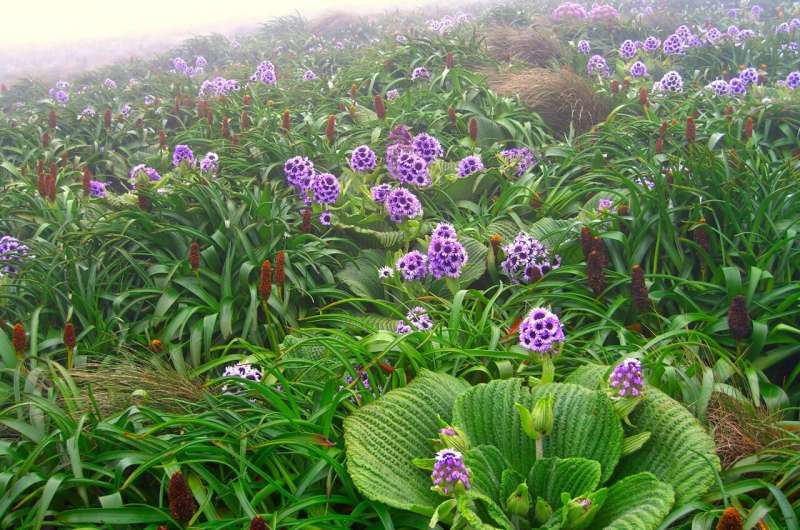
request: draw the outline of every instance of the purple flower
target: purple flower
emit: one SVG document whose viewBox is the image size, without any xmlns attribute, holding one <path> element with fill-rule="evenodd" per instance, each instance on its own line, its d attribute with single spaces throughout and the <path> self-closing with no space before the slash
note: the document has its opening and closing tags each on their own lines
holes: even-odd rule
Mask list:
<svg viewBox="0 0 800 530">
<path fill-rule="evenodd" d="M 410 145 L 413 139 L 410 132 L 406 127 L 402 125 L 398 125 L 389 133 L 388 140 L 388 144 L 397 144 Z"/>
<path fill-rule="evenodd" d="M 544 244 L 524 232 L 520 232 L 511 243 L 503 247 L 505 258 L 501 265 L 502 270 L 511 280 L 512 284 L 527 283 L 537 280 L 547 273 L 560 266 L 560 256 L 551 256 L 551 252 Z"/>
<path fill-rule="evenodd" d="M 56 102 L 62 104 L 66 104 L 69 100 L 69 95 L 66 91 L 62 90 L 57 90 L 53 93 L 53 97 Z"/>
<path fill-rule="evenodd" d="M 712 27 L 707 31 L 705 36 L 707 41 L 712 44 L 714 44 L 722 38 L 722 34 L 716 27 Z"/>
<path fill-rule="evenodd" d="M 684 40 L 680 36 L 676 34 L 672 34 L 663 41 L 663 50 L 666 55 L 673 55 L 682 54 L 684 51 Z"/>
<path fill-rule="evenodd" d="M 376 393 L 372 389 L 371 383 L 369 379 L 369 373 L 359 364 L 355 364 L 353 367 L 357 376 L 361 387 L 365 390 L 369 391 L 373 398 L 377 397 Z M 352 385 L 354 382 L 354 378 L 349 374 L 345 374 L 343 378 L 346 385 Z M 353 402 L 362 400 L 360 392 L 355 392 L 355 398 L 351 398 L 352 403 Z M 344 389 L 344 386 L 339 386 L 340 391 Z"/>
<path fill-rule="evenodd" d="M 439 279 L 444 277 L 457 278 L 461 275 L 461 269 L 466 263 L 468 258 L 465 248 L 455 239 L 450 239 L 438 237 L 434 237 L 431 241 L 428 248 L 428 263 L 430 271 L 434 279 Z"/>
<path fill-rule="evenodd" d="M 140 173 L 144 173 L 150 181 L 157 181 L 161 180 L 161 176 L 155 169 L 144 164 L 140 164 L 135 166 L 130 170 L 129 175 L 129 179 L 134 183 Z"/>
<path fill-rule="evenodd" d="M 609 386 L 618 390 L 618 397 L 637 397 L 641 395 L 644 389 L 644 381 L 642 375 L 642 369 L 640 361 L 634 358 L 627 358 L 614 368 L 609 378 Z"/>
<path fill-rule="evenodd" d="M 401 274 L 404 280 L 410 281 L 423 279 L 427 276 L 428 272 L 427 258 L 423 254 L 415 250 L 409 252 L 401 257 L 396 264 L 396 268 Z"/>
<path fill-rule="evenodd" d="M 411 192 L 402 187 L 398 187 L 392 189 L 387 195 L 384 203 L 391 220 L 396 223 L 402 222 L 406 219 L 410 219 L 418 217 L 422 215 L 422 207 L 417 197 Z"/>
<path fill-rule="evenodd" d="M 188 65 L 184 59 L 180 57 L 175 57 L 177 58 L 173 58 L 171 62 L 174 70 L 180 73 L 185 73 L 187 69 Z"/>
<path fill-rule="evenodd" d="M 643 44 L 643 48 L 646 52 L 650 53 L 654 52 L 659 49 L 661 43 L 660 39 L 654 36 L 648 36 L 645 40 Z"/>
<path fill-rule="evenodd" d="M 251 81 L 257 81 L 263 84 L 276 86 L 277 82 L 277 78 L 274 66 L 270 61 L 264 61 L 259 64 L 254 73 L 250 78 Z"/>
<path fill-rule="evenodd" d="M 302 77 L 304 81 L 310 81 L 318 79 L 317 75 L 311 70 L 309 69 L 304 72 L 303 77 Z"/>
<path fill-rule="evenodd" d="M 426 133 L 419 133 L 414 138 L 412 142 L 412 147 L 415 153 L 424 159 L 426 163 L 430 163 L 437 158 L 443 156 L 443 150 L 438 140 L 434 137 Z"/>
<path fill-rule="evenodd" d="M 517 176 L 521 176 L 530 168 L 534 167 L 538 164 L 538 160 L 530 149 L 526 147 L 521 147 L 517 148 L 512 148 L 501 151 L 500 155 L 507 164 L 516 164 L 517 171 L 516 172 Z"/>
<path fill-rule="evenodd" d="M 300 156 L 296 156 L 287 160 L 284 165 L 284 171 L 288 184 L 293 187 L 301 194 L 305 193 L 311 183 L 315 173 L 314 168 L 314 164 L 306 157 Z"/>
<path fill-rule="evenodd" d="M 737 26 L 733 25 L 732 25 L 727 28 L 726 32 L 725 32 L 727 36 L 735 39 L 739 35 L 740 31 L 740 30 Z"/>
<path fill-rule="evenodd" d="M 216 153 L 212 152 L 208 152 L 200 162 L 200 170 L 204 173 L 214 173 L 218 170 L 219 164 L 219 157 Z"/>
<path fill-rule="evenodd" d="M 439 223 L 433 230 L 431 234 L 432 238 L 450 239 L 454 240 L 457 239 L 457 234 L 455 229 L 452 224 L 446 223 Z"/>
<path fill-rule="evenodd" d="M 373 150 L 368 145 L 362 145 L 353 150 L 349 164 L 352 170 L 365 173 L 374 170 L 377 164 L 377 159 Z"/>
<path fill-rule="evenodd" d="M 19 266 L 24 259 L 29 257 L 29 247 L 21 242 L 13 236 L 5 235 L 0 240 L 0 278 L 9 274 L 16 274 L 19 270 Z"/>
<path fill-rule="evenodd" d="M 386 98 L 388 101 L 392 101 L 399 97 L 400 94 L 398 89 L 392 89 L 386 92 Z"/>
<path fill-rule="evenodd" d="M 683 91 L 683 82 L 682 78 L 679 73 L 673 70 L 666 73 L 658 83 L 659 88 L 662 90 L 672 92 L 679 93 Z"/>
<path fill-rule="evenodd" d="M 788 23 L 786 22 L 781 22 L 776 28 L 775 32 L 778 33 L 790 33 L 790 27 Z"/>
<path fill-rule="evenodd" d="M 600 198 L 597 204 L 597 209 L 598 213 L 605 213 L 611 211 L 613 204 L 613 200 L 606 198 Z"/>
<path fill-rule="evenodd" d="M 238 378 L 244 380 L 259 382 L 263 379 L 262 371 L 256 366 L 246 363 L 240 362 L 235 364 L 226 366 L 223 372 L 223 377 Z M 229 391 L 229 385 L 225 384 L 221 389 L 224 394 L 236 394 L 236 391 Z"/>
<path fill-rule="evenodd" d="M 91 106 L 86 106 L 81 113 L 81 117 L 87 118 L 91 118 L 96 116 L 96 112 L 94 108 Z"/>
<path fill-rule="evenodd" d="M 742 82 L 740 78 L 736 77 L 730 79 L 728 83 L 730 94 L 733 96 L 742 96 L 746 94 L 747 90 L 746 85 Z"/>
<path fill-rule="evenodd" d="M 757 19 L 760 18 L 763 12 L 763 8 L 760 5 L 756 4 L 751 7 L 751 8 L 750 12 L 753 17 Z"/>
<path fill-rule="evenodd" d="M 392 176 L 401 182 L 409 185 L 413 185 L 421 188 L 430 186 L 431 182 L 428 170 L 428 163 L 423 157 L 417 154 L 409 147 L 401 144 L 395 144 L 388 147 L 386 160 L 387 168 Z"/>
<path fill-rule="evenodd" d="M 314 201 L 320 204 L 334 204 L 338 198 L 340 193 L 340 185 L 337 177 L 329 173 L 320 173 L 315 175 L 311 181 L 310 185 L 313 195 Z"/>
<path fill-rule="evenodd" d="M 425 79 L 430 79 L 431 75 L 429 71 L 424 67 L 418 67 L 413 70 L 411 77 L 412 80 Z"/>
<path fill-rule="evenodd" d="M 589 60 L 587 64 L 587 73 L 590 75 L 597 74 L 603 76 L 609 75 L 609 69 L 608 65 L 606 61 L 602 56 L 598 55 L 593 55 Z"/>
<path fill-rule="evenodd" d="M 230 92 L 237 92 L 241 89 L 239 83 L 234 79 L 226 79 L 220 76 L 218 76 L 211 80 L 205 80 L 201 85 L 199 92 L 199 97 L 226 96 L 230 94 Z"/>
<path fill-rule="evenodd" d="M 586 10 L 582 5 L 572 2 L 564 2 L 555 8 L 551 14 L 551 17 L 556 21 L 572 18 L 577 19 L 584 19 L 588 17 Z"/>
<path fill-rule="evenodd" d="M 111 90 L 116 89 L 117 85 L 115 81 L 109 78 L 108 78 L 104 80 L 103 85 L 105 88 Z"/>
<path fill-rule="evenodd" d="M 465 490 L 470 490 L 470 471 L 464 463 L 462 454 L 453 448 L 447 448 L 437 452 L 431 479 L 434 485 L 433 489 L 445 496 L 453 494 L 458 489 L 462 488 Z"/>
<path fill-rule="evenodd" d="M 675 34 L 681 38 L 683 40 L 688 40 L 688 39 L 692 34 L 692 33 L 688 26 L 684 25 L 681 25 L 676 29 Z"/>
<path fill-rule="evenodd" d="M 387 279 L 393 277 L 394 273 L 394 269 L 393 268 L 388 266 L 383 266 L 385 267 L 380 267 L 378 270 L 378 275 L 379 279 Z"/>
<path fill-rule="evenodd" d="M 149 106 L 155 103 L 155 97 L 151 95 L 147 94 L 149 95 L 145 95 L 143 101 L 145 106 Z"/>
<path fill-rule="evenodd" d="M 580 53 L 585 55 L 589 55 L 591 51 L 591 46 L 589 41 L 585 40 L 580 40 L 577 45 L 577 48 Z"/>
<path fill-rule="evenodd" d="M 459 161 L 458 168 L 458 177 L 463 178 L 475 173 L 484 170 L 484 165 L 479 155 L 470 155 Z"/>
<path fill-rule="evenodd" d="M 543 354 L 547 353 L 558 343 L 562 343 L 565 339 L 565 337 L 562 326 L 558 317 L 545 308 L 540 307 L 532 309 L 519 326 L 519 342 L 520 346 L 531 351 Z"/>
<path fill-rule="evenodd" d="M 123 117 L 123 118 L 127 119 L 132 109 L 131 105 L 126 103 L 121 107 L 120 112 Z"/>
<path fill-rule="evenodd" d="M 645 176 L 639 176 L 634 178 L 634 182 L 640 186 L 651 190 L 655 188 L 655 182 L 651 179 Z"/>
<path fill-rule="evenodd" d="M 620 56 L 626 59 L 630 59 L 635 56 L 637 51 L 635 43 L 632 40 L 628 39 L 622 43 L 619 50 Z"/>
<path fill-rule="evenodd" d="M 406 314 L 406 318 L 415 329 L 422 331 L 430 330 L 433 326 L 433 321 L 427 313 L 425 309 L 417 305 Z"/>
<path fill-rule="evenodd" d="M 89 191 L 90 195 L 97 198 L 101 198 L 105 197 L 106 193 L 106 188 L 107 184 L 103 182 L 95 180 L 90 180 L 89 185 Z"/>
<path fill-rule="evenodd" d="M 332 215 L 330 211 L 329 210 L 325 210 L 320 214 L 319 219 L 320 224 L 324 226 L 330 226 L 332 223 Z"/>
<path fill-rule="evenodd" d="M 785 86 L 791 90 L 794 90 L 800 87 L 800 71 L 793 71 L 788 74 L 785 80 Z"/>
<path fill-rule="evenodd" d="M 204 68 L 207 64 L 207 60 L 202 56 L 197 56 L 195 60 L 195 67 L 199 69 L 200 69 Z"/>
<path fill-rule="evenodd" d="M 714 94 L 718 97 L 726 96 L 730 94 L 730 88 L 728 82 L 722 79 L 718 79 L 709 83 L 706 88 L 714 92 Z"/>
<path fill-rule="evenodd" d="M 759 84 L 758 83 L 759 76 L 757 68 L 749 67 L 740 72 L 739 77 L 740 79 L 746 86 Z"/>
<path fill-rule="evenodd" d="M 399 320 L 395 329 L 395 333 L 402 335 L 406 334 L 411 333 L 412 329 L 411 326 L 404 322 L 405 321 Z"/>
<path fill-rule="evenodd" d="M 195 158 L 193 153 L 191 149 L 186 145 L 181 144 L 176 146 L 173 153 L 172 162 L 175 167 L 179 167 L 183 162 L 188 166 L 194 166 L 195 162 Z"/>
<path fill-rule="evenodd" d="M 372 187 L 370 191 L 371 191 L 371 196 L 373 201 L 377 203 L 383 204 L 388 196 L 389 192 L 392 190 L 392 186 L 390 184 L 384 183 Z"/>
<path fill-rule="evenodd" d="M 609 4 L 599 4 L 601 5 L 594 4 L 588 15 L 592 21 L 605 21 L 616 20 L 620 18 L 618 10 Z"/>
<path fill-rule="evenodd" d="M 644 62 L 640 61 L 636 61 L 631 65 L 630 69 L 630 73 L 632 77 L 636 78 L 643 77 L 648 75 L 648 71 L 646 66 Z"/>
</svg>

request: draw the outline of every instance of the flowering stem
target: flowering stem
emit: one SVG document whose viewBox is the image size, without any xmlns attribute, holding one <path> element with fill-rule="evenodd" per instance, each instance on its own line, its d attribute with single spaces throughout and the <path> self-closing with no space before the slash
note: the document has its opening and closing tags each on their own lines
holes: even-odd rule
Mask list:
<svg viewBox="0 0 800 530">
<path fill-rule="evenodd" d="M 545 355 L 542 359 L 542 372 L 541 383 L 544 384 L 552 383 L 554 379 L 555 370 L 553 360 L 549 355 Z"/>
<path fill-rule="evenodd" d="M 536 458 L 537 461 L 542 459 L 543 457 L 543 445 L 544 435 L 540 435 L 536 438 L 535 442 Z"/>
<path fill-rule="evenodd" d="M 73 348 L 67 348 L 67 370 L 71 370 L 73 366 Z"/>
</svg>

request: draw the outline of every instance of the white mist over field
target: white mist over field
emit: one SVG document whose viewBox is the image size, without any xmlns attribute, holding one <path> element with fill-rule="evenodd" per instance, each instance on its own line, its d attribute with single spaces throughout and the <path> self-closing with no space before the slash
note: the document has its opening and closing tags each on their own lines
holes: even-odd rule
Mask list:
<svg viewBox="0 0 800 530">
<path fill-rule="evenodd" d="M 272 18 L 297 13 L 310 19 L 327 11 L 349 11 L 364 14 L 390 9 L 412 9 L 427 4 L 430 0 L 302 0 L 282 1 L 260 0 L 3 0 L 0 21 L 0 81 L 7 82 L 23 77 L 36 76 L 52 78 L 73 73 L 132 56 L 145 57 L 157 54 L 191 36 L 212 33 L 231 35 L 253 29 Z"/>
</svg>

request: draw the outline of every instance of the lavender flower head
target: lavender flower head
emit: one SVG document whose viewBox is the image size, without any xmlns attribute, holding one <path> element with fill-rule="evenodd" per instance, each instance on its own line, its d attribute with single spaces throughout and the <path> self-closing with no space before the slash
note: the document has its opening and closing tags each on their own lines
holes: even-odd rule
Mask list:
<svg viewBox="0 0 800 530">
<path fill-rule="evenodd" d="M 394 144 L 387 147 L 386 162 L 387 168 L 391 176 L 405 184 L 416 186 L 422 188 L 430 186 L 431 182 L 428 170 L 428 164 L 426 160 L 412 149 L 405 145 L 401 144 Z"/>
<path fill-rule="evenodd" d="M 626 59 L 632 59 L 636 54 L 637 49 L 633 40 L 627 39 L 621 44 L 619 51 L 620 56 Z"/>
<path fill-rule="evenodd" d="M 634 178 L 634 182 L 640 186 L 649 190 L 655 189 L 655 182 L 647 176 L 638 176 Z"/>
<path fill-rule="evenodd" d="M 196 69 L 200 69 L 204 68 L 207 64 L 207 60 L 202 56 L 197 56 L 195 60 L 195 67 Z"/>
<path fill-rule="evenodd" d="M 759 78 L 759 74 L 757 69 L 753 67 L 749 67 L 741 71 L 739 75 L 740 80 L 747 86 L 752 85 L 757 85 Z"/>
<path fill-rule="evenodd" d="M 89 194 L 93 197 L 102 198 L 106 196 L 106 188 L 107 184 L 103 182 L 95 180 L 90 180 L 89 185 Z"/>
<path fill-rule="evenodd" d="M 730 94 L 730 88 L 728 82 L 722 79 L 718 79 L 713 81 L 706 86 L 707 89 L 713 92 L 715 96 L 720 97 L 726 96 Z"/>
<path fill-rule="evenodd" d="M 637 78 L 643 77 L 648 75 L 648 71 L 647 67 L 644 62 L 640 61 L 635 61 L 631 66 L 629 71 L 632 77 Z"/>
<path fill-rule="evenodd" d="M 208 152 L 200 162 L 200 170 L 204 173 L 214 173 L 218 171 L 219 165 L 219 157 L 216 153 L 212 152 Z"/>
<path fill-rule="evenodd" d="M 357 376 L 361 387 L 365 390 L 370 391 L 371 397 L 377 397 L 372 388 L 368 373 L 361 364 L 355 364 L 353 367 Z M 350 386 L 355 382 L 354 378 L 349 374 L 345 374 L 343 378 L 346 385 Z M 352 403 L 353 402 L 362 400 L 360 392 L 355 392 L 355 399 L 351 398 Z M 339 386 L 340 391 L 344 389 L 344 386 Z"/>
<path fill-rule="evenodd" d="M 314 164 L 306 157 L 300 156 L 296 156 L 287 160 L 284 165 L 284 171 L 288 184 L 293 187 L 301 194 L 305 193 L 310 185 L 315 173 L 314 168 Z"/>
<path fill-rule="evenodd" d="M 380 267 L 377 272 L 378 274 L 379 279 L 387 279 L 393 277 L 394 273 L 394 269 L 393 268 L 388 266 L 383 266 L 385 267 Z"/>
<path fill-rule="evenodd" d="M 787 76 L 785 80 L 785 85 L 788 89 L 793 90 L 797 89 L 800 85 L 800 71 L 791 71 Z"/>
<path fill-rule="evenodd" d="M 684 53 L 685 46 L 684 41 L 680 36 L 676 34 L 672 34 L 666 38 L 663 42 L 663 50 L 666 55 L 676 55 Z"/>
<path fill-rule="evenodd" d="M 19 266 L 22 261 L 29 256 L 29 247 L 21 242 L 13 236 L 5 235 L 0 240 L 0 279 L 5 275 L 15 274 L 19 272 Z"/>
<path fill-rule="evenodd" d="M 398 125 L 391 130 L 388 136 L 388 143 L 393 144 L 411 145 L 413 138 L 408 128 L 402 125 Z"/>
<path fill-rule="evenodd" d="M 131 105 L 127 103 L 121 107 L 120 112 L 123 117 L 123 118 L 127 119 L 129 116 L 132 109 Z"/>
<path fill-rule="evenodd" d="M 620 14 L 616 8 L 609 4 L 594 4 L 588 15 L 591 20 L 596 22 L 599 21 L 612 21 L 620 18 Z"/>
<path fill-rule="evenodd" d="M 430 72 L 424 67 L 418 67 L 413 70 L 411 77 L 412 80 L 428 79 L 432 78 Z"/>
<path fill-rule="evenodd" d="M 401 257 L 397 262 L 395 267 L 400 273 L 403 279 L 407 281 L 422 280 L 427 276 L 428 272 L 427 259 L 423 254 L 415 250 L 409 252 Z"/>
<path fill-rule="evenodd" d="M 412 147 L 415 153 L 424 159 L 426 163 L 430 163 L 437 158 L 443 156 L 443 150 L 439 141 L 434 137 L 426 133 L 419 133 L 414 138 L 412 142 Z"/>
<path fill-rule="evenodd" d="M 646 52 L 651 53 L 655 52 L 660 48 L 661 42 L 657 37 L 653 36 L 648 36 L 645 40 L 643 44 L 643 48 Z"/>
<path fill-rule="evenodd" d="M 503 247 L 505 258 L 501 265 L 502 270 L 511 280 L 513 284 L 522 283 L 526 284 L 539 279 L 547 273 L 560 266 L 560 256 L 551 256 L 550 250 L 542 243 L 533 237 L 521 231 L 511 243 Z"/>
<path fill-rule="evenodd" d="M 593 55 L 589 60 L 587 64 L 587 73 L 590 75 L 597 74 L 603 76 L 609 76 L 609 69 L 608 65 L 606 61 L 602 56 L 598 55 Z"/>
<path fill-rule="evenodd" d="M 597 212 L 602 214 L 611 211 L 613 204 L 613 200 L 606 198 L 600 198 L 597 204 Z"/>
<path fill-rule="evenodd" d="M 470 471 L 464 463 L 463 457 L 461 453 L 454 449 L 450 448 L 437 451 L 433 470 L 431 477 L 433 484 L 433 489 L 445 496 L 455 493 L 458 489 L 462 488 L 465 490 L 470 490 Z"/>
<path fill-rule="evenodd" d="M 386 98 L 388 101 L 392 101 L 398 98 L 400 94 L 398 89 L 392 89 L 386 92 Z"/>
<path fill-rule="evenodd" d="M 274 66 L 270 61 L 264 61 L 259 64 L 254 73 L 250 78 L 251 81 L 257 81 L 264 84 L 273 86 L 277 84 L 277 78 Z"/>
<path fill-rule="evenodd" d="M 109 78 L 108 78 L 103 81 L 103 85 L 106 89 L 111 90 L 116 89 L 117 85 L 115 81 Z"/>
<path fill-rule="evenodd" d="M 318 78 L 316 74 L 311 70 L 310 69 L 305 71 L 302 77 L 303 81 L 310 81 L 317 80 Z"/>
<path fill-rule="evenodd" d="M 555 8 L 551 14 L 551 18 L 555 21 L 559 21 L 567 19 L 577 19 L 581 20 L 587 18 L 587 13 L 585 9 L 582 5 L 572 2 L 564 2 Z"/>
<path fill-rule="evenodd" d="M 705 37 L 707 41 L 711 44 L 715 44 L 722 38 L 722 34 L 716 27 L 712 27 L 706 32 Z"/>
<path fill-rule="evenodd" d="M 747 90 L 747 86 L 742 81 L 739 77 L 734 77 L 729 80 L 728 83 L 730 94 L 733 96 L 742 96 L 746 94 Z"/>
<path fill-rule="evenodd" d="M 466 263 L 468 259 L 467 253 L 462 244 L 455 239 L 451 239 L 442 237 L 433 237 L 428 248 L 428 264 L 430 272 L 434 279 L 440 279 L 444 277 L 457 278 L 461 275 L 461 269 Z"/>
<path fill-rule="evenodd" d="M 683 82 L 682 78 L 678 72 L 673 70 L 666 73 L 659 82 L 658 86 L 663 91 L 678 93 L 683 92 Z"/>
<path fill-rule="evenodd" d="M 324 210 L 319 216 L 319 221 L 322 226 L 330 226 L 332 223 L 332 213 L 328 210 Z"/>
<path fill-rule="evenodd" d="M 96 112 L 94 108 L 91 106 L 87 106 L 82 111 L 80 116 L 84 118 L 91 118 L 96 116 Z"/>
<path fill-rule="evenodd" d="M 430 330 L 433 326 L 433 322 L 426 310 L 423 307 L 417 306 L 408 311 L 406 318 L 412 326 L 418 330 L 423 331 Z"/>
<path fill-rule="evenodd" d="M 69 100 L 69 95 L 66 91 L 62 90 L 57 90 L 52 93 L 53 98 L 57 103 L 62 104 L 66 104 Z"/>
<path fill-rule="evenodd" d="M 179 144 L 178 146 L 177 144 L 173 153 L 172 162 L 175 167 L 179 167 L 183 163 L 190 167 L 194 166 L 195 162 L 195 158 L 193 153 L 191 149 L 187 145 Z"/>
<path fill-rule="evenodd" d="M 340 183 L 335 175 L 328 173 L 318 173 L 311 179 L 310 187 L 313 194 L 314 201 L 320 204 L 334 204 L 338 199 L 340 192 Z"/>
<path fill-rule="evenodd" d="M 760 18 L 763 13 L 763 9 L 760 5 L 756 4 L 751 7 L 751 8 L 750 12 L 752 17 L 756 19 Z"/>
<path fill-rule="evenodd" d="M 577 49 L 581 54 L 585 55 L 589 55 L 591 52 L 591 46 L 589 41 L 585 40 L 580 40 L 577 45 Z"/>
<path fill-rule="evenodd" d="M 370 191 L 372 200 L 377 203 L 383 204 L 388 196 L 389 192 L 392 190 L 392 186 L 390 184 L 384 183 L 372 187 Z"/>
<path fill-rule="evenodd" d="M 399 322 L 398 320 L 395 330 L 396 333 L 402 335 L 407 334 L 412 332 L 412 329 L 410 325 L 405 322 L 401 320 Z"/>
<path fill-rule="evenodd" d="M 157 181 L 161 180 L 161 175 L 153 168 L 144 164 L 138 164 L 131 169 L 129 173 L 129 178 L 134 184 L 141 172 L 151 181 Z"/>
<path fill-rule="evenodd" d="M 375 169 L 377 162 L 377 157 L 373 150 L 368 145 L 362 145 L 353 150 L 349 163 L 350 166 L 353 171 L 364 173 L 370 172 Z"/>
<path fill-rule="evenodd" d="M 143 101 L 145 106 L 149 106 L 154 104 L 155 102 L 155 97 L 149 94 L 144 96 Z"/>
<path fill-rule="evenodd" d="M 454 240 L 457 239 L 457 234 L 455 229 L 452 224 L 448 223 L 440 223 L 432 230 L 431 237 L 434 238 L 450 239 Z"/>
<path fill-rule="evenodd" d="M 618 391 L 618 397 L 637 397 L 641 395 L 644 389 L 644 381 L 642 375 L 642 369 L 640 361 L 634 358 L 627 358 L 614 368 L 609 378 L 609 385 Z"/>
<path fill-rule="evenodd" d="M 543 354 L 550 352 L 555 345 L 564 341 L 565 337 L 562 326 L 558 317 L 554 314 L 545 308 L 540 307 L 532 309 L 519 326 L 519 342 L 520 346 L 531 351 Z"/>
<path fill-rule="evenodd" d="M 516 164 L 517 171 L 516 172 L 517 176 L 521 176 L 530 168 L 534 167 L 538 164 L 538 160 L 531 150 L 526 147 L 520 147 L 516 148 L 512 148 L 501 151 L 499 156 L 508 164 Z"/>
<path fill-rule="evenodd" d="M 223 377 L 234 377 L 251 381 L 260 382 L 263 376 L 261 370 L 257 367 L 247 363 L 240 362 L 232 365 L 226 366 L 223 372 Z M 227 394 L 236 392 L 229 392 L 229 387 L 227 384 L 222 387 L 222 392 Z"/>
<path fill-rule="evenodd" d="M 470 155 L 459 161 L 458 168 L 458 175 L 461 179 L 474 173 L 482 171 L 485 169 L 484 165 L 481 159 L 480 155 Z"/>
</svg>

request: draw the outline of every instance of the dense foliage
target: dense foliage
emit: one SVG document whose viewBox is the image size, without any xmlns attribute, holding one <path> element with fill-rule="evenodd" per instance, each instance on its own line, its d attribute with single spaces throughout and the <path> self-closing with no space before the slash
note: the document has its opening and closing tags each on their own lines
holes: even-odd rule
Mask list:
<svg viewBox="0 0 800 530">
<path fill-rule="evenodd" d="M 773 2 L 757 5 L 623 0 L 612 5 L 520 1 L 470 8 L 468 13 L 399 13 L 365 18 L 339 13 L 311 23 L 296 16 L 270 22 L 253 35 L 198 37 L 154 60 L 113 65 L 65 82 L 18 82 L 0 92 L 0 528 L 636 528 L 797 528 L 800 505 L 800 339 L 800 44 L 800 11 L 796 4 Z"/>
</svg>

